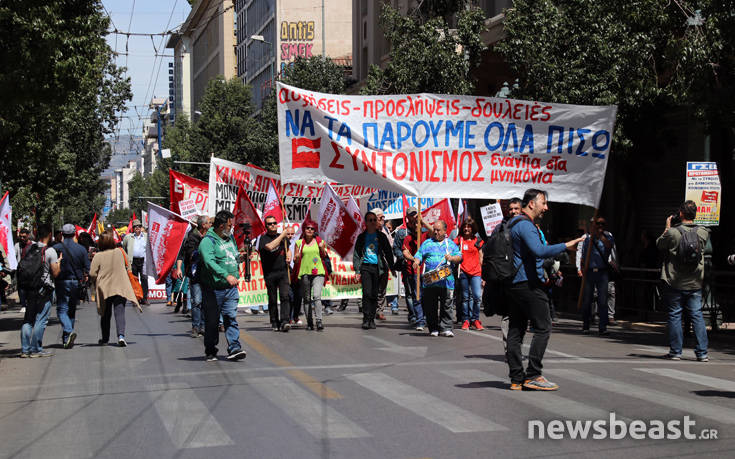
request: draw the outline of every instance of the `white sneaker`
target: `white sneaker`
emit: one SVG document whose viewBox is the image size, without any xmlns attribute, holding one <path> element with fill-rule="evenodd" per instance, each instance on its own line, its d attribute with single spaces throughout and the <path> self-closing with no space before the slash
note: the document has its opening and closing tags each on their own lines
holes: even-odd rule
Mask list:
<svg viewBox="0 0 735 459">
<path fill-rule="evenodd" d="M 441 333 L 441 335 L 444 337 L 454 337 L 454 333 L 450 330 L 446 330 Z"/>
<path fill-rule="evenodd" d="M 434 337 L 438 337 L 439 336 L 439 332 L 437 331 L 431 331 L 430 334 L 430 336 Z"/>
<path fill-rule="evenodd" d="M 416 331 L 423 331 L 424 329 L 424 327 L 420 325 L 416 326 Z"/>
</svg>

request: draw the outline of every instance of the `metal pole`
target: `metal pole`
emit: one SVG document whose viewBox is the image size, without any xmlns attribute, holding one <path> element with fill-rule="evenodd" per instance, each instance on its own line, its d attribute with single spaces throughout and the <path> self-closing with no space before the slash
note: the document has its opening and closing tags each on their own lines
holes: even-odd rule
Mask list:
<svg viewBox="0 0 735 459">
<path fill-rule="evenodd" d="M 161 117 L 160 106 L 156 106 L 157 114 L 158 112 L 157 123 L 157 135 L 158 151 L 158 155 L 161 159 L 162 158 L 162 154 L 161 123 Z"/>
<path fill-rule="evenodd" d="M 420 249 L 421 243 L 422 224 L 421 213 L 421 203 L 420 196 L 417 196 L 417 223 L 416 234 L 417 250 Z M 416 278 L 416 298 L 419 302 L 421 298 L 421 265 L 419 268 L 415 270 Z"/>
<path fill-rule="evenodd" d="M 322 57 L 326 56 L 325 34 L 325 11 L 324 0 L 322 0 L 321 4 L 322 8 Z"/>
</svg>

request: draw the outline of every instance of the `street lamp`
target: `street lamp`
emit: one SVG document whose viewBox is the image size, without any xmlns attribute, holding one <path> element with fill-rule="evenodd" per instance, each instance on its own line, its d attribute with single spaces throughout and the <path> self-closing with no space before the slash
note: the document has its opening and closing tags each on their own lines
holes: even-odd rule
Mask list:
<svg viewBox="0 0 735 459">
<path fill-rule="evenodd" d="M 275 46 L 270 42 L 266 40 L 263 35 L 252 35 L 251 34 L 250 39 L 254 41 L 258 41 L 271 46 Z M 270 69 L 270 84 L 273 85 L 274 75 L 274 69 L 273 71 L 274 62 L 271 62 Z M 274 51 L 273 56 L 273 61 L 275 61 L 275 48 L 272 50 Z"/>
</svg>

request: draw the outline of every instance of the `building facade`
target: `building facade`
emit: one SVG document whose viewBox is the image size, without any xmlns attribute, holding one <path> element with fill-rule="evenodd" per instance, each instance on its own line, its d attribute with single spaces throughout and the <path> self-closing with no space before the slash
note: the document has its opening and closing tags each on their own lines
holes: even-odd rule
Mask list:
<svg viewBox="0 0 735 459">
<path fill-rule="evenodd" d="M 352 6 L 348 0 L 236 0 L 237 26 L 237 75 L 246 83 L 253 87 L 253 101 L 256 107 L 260 108 L 265 97 L 272 88 L 274 79 L 283 74 L 287 67 L 298 57 L 308 58 L 315 55 L 325 55 L 341 66 L 352 65 Z M 253 39 L 255 35 L 263 38 Z"/>
</svg>

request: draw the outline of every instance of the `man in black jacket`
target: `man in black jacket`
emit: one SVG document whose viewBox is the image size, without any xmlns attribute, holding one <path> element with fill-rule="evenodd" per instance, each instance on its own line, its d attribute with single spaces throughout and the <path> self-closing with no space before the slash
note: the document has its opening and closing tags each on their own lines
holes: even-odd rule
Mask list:
<svg viewBox="0 0 735 459">
<path fill-rule="evenodd" d="M 365 215 L 366 230 L 358 236 L 355 245 L 353 259 L 353 266 L 356 273 L 356 280 L 362 284 L 363 329 L 376 329 L 375 318 L 378 303 L 378 296 L 382 278 L 387 277 L 390 270 L 395 277 L 394 258 L 390 243 L 386 235 L 378 229 L 378 220 L 375 213 L 368 211 Z"/>
<path fill-rule="evenodd" d="M 184 275 L 188 278 L 190 310 L 192 319 L 192 325 L 191 336 L 194 338 L 204 334 L 204 321 L 202 311 L 202 294 L 197 273 L 198 251 L 199 244 L 211 225 L 209 217 L 199 215 L 195 221 L 197 228 L 189 232 L 177 259 L 176 268 L 173 273 L 173 277 L 177 279 Z"/>
</svg>

